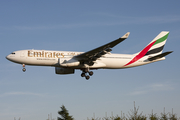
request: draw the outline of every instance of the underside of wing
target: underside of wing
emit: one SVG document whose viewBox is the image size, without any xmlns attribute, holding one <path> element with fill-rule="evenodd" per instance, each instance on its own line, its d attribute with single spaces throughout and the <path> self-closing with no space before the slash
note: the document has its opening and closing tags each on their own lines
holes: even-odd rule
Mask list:
<svg viewBox="0 0 180 120">
<path fill-rule="evenodd" d="M 104 45 L 89 51 L 76 56 L 74 56 L 74 60 L 75 59 L 83 63 L 83 64 L 87 64 L 91 66 L 92 65 L 95 63 L 93 62 L 97 60 L 97 59 L 111 51 L 112 51 L 111 47 L 112 48 L 121 42 L 125 40 L 129 36 L 130 32 L 127 32 L 125 35 L 118 39 Z"/>
</svg>

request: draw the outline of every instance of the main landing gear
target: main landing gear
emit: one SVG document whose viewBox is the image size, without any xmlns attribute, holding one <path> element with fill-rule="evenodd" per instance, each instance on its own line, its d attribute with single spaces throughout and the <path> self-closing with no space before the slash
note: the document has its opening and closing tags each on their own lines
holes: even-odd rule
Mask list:
<svg viewBox="0 0 180 120">
<path fill-rule="evenodd" d="M 81 77 L 85 77 L 87 81 L 88 80 L 91 78 L 89 77 L 93 75 L 93 71 L 89 71 L 89 69 L 85 69 L 83 70 L 82 71 Z M 90 75 L 87 75 L 88 74 Z"/>
<path fill-rule="evenodd" d="M 25 64 L 22 65 L 23 67 L 22 71 L 25 72 L 26 71 Z"/>
</svg>

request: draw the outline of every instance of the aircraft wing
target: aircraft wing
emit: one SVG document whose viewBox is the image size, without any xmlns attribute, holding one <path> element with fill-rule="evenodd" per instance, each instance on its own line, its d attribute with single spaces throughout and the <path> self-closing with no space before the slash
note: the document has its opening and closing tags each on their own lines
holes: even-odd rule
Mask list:
<svg viewBox="0 0 180 120">
<path fill-rule="evenodd" d="M 129 36 L 130 32 L 127 32 L 125 35 L 118 39 L 104 45 L 89 51 L 76 56 L 74 56 L 74 59 L 78 60 L 82 62 L 85 62 L 86 61 L 90 63 L 94 63 L 92 62 L 95 61 L 103 55 L 107 54 L 108 52 L 112 51 L 111 48 L 112 48 L 121 42 L 125 40 Z"/>
</svg>

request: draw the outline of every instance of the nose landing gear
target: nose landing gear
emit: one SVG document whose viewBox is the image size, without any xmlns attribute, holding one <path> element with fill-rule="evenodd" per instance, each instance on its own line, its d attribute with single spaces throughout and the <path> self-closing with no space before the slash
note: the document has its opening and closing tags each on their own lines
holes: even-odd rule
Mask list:
<svg viewBox="0 0 180 120">
<path fill-rule="evenodd" d="M 91 78 L 89 77 L 93 75 L 93 71 L 89 71 L 89 69 L 85 69 L 83 70 L 82 71 L 81 77 L 85 77 L 87 81 L 88 80 Z M 90 75 L 87 75 L 88 74 Z"/>
<path fill-rule="evenodd" d="M 23 67 L 22 71 L 25 72 L 26 71 L 25 64 L 22 65 Z"/>
</svg>

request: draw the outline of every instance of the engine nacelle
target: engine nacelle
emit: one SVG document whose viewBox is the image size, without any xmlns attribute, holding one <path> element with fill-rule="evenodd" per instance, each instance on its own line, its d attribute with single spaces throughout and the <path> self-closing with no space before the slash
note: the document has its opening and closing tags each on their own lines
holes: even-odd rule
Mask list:
<svg viewBox="0 0 180 120">
<path fill-rule="evenodd" d="M 80 63 L 80 62 L 74 59 L 70 58 L 69 59 L 67 58 L 59 58 L 58 61 L 59 65 L 63 67 L 74 67 L 79 65 Z"/>
<path fill-rule="evenodd" d="M 55 73 L 58 74 L 74 74 L 75 70 L 70 68 L 63 68 L 55 67 Z"/>
</svg>

